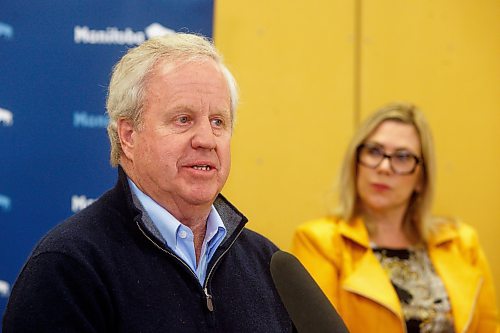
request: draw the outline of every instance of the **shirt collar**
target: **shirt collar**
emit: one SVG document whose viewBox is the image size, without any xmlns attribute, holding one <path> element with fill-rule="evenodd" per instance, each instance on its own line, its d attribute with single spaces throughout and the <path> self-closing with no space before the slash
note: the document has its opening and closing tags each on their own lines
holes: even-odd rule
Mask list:
<svg viewBox="0 0 500 333">
<path fill-rule="evenodd" d="M 129 177 L 128 182 L 132 191 L 137 197 L 143 206 L 145 210 L 163 237 L 170 248 L 175 249 L 177 244 L 177 232 L 182 224 L 169 212 L 150 197 L 139 189 Z M 222 235 L 226 235 L 226 228 L 219 214 L 213 205 L 212 206 L 207 221 L 205 238 L 207 242 L 210 242 L 214 236 L 218 234 L 219 230 L 223 232 Z"/>
</svg>

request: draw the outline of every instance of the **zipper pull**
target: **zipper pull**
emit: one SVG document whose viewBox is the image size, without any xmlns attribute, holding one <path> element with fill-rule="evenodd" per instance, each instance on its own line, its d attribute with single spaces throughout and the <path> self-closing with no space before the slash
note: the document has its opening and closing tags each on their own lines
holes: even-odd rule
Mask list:
<svg viewBox="0 0 500 333">
<path fill-rule="evenodd" d="M 204 288 L 204 292 L 206 297 L 206 301 L 207 307 L 210 312 L 213 312 L 214 310 L 213 304 L 212 297 L 208 292 L 207 288 Z"/>
</svg>

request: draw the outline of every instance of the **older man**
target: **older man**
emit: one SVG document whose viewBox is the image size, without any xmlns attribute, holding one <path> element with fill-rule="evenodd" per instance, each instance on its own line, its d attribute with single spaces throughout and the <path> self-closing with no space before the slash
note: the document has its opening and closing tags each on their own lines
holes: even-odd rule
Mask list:
<svg viewBox="0 0 500 333">
<path fill-rule="evenodd" d="M 269 240 L 243 227 L 247 219 L 220 194 L 230 171 L 230 144 L 237 97 L 235 81 L 212 44 L 202 37 L 188 34 L 176 34 L 148 41 L 129 51 L 114 68 L 110 84 L 107 105 L 110 121 L 108 132 L 111 143 L 111 163 L 118 167 L 118 180 L 116 186 L 87 208 L 56 227 L 41 240 L 28 260 L 14 286 L 4 318 L 4 332 L 292 332 L 292 324 L 274 288 L 269 271 L 270 257 L 277 249 Z"/>
</svg>

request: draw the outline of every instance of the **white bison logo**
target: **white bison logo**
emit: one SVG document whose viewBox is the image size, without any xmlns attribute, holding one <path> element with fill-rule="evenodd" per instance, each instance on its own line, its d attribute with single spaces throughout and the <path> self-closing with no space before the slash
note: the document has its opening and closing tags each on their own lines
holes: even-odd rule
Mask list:
<svg viewBox="0 0 500 333">
<path fill-rule="evenodd" d="M 171 34 L 175 33 L 175 31 L 171 29 L 165 27 L 158 23 L 152 23 L 152 24 L 147 27 L 146 27 L 145 31 L 148 38 L 149 39 L 156 37 L 165 36 L 163 35 Z"/>
<path fill-rule="evenodd" d="M 8 282 L 1 280 L 0 281 L 0 297 L 5 297 L 5 298 L 9 296 L 10 292 L 10 286 Z"/>
<path fill-rule="evenodd" d="M 4 195 L 0 194 L 0 212 L 1 210 L 5 211 L 9 211 L 11 208 L 11 199 L 8 197 Z"/>
<path fill-rule="evenodd" d="M 8 40 L 13 38 L 14 34 L 14 32 L 13 27 L 5 23 L 1 22 L 0 23 L 0 38 L 4 38 Z"/>
<path fill-rule="evenodd" d="M 12 126 L 13 124 L 13 114 L 11 111 L 4 109 L 0 108 L 0 124 L 2 124 L 5 126 Z"/>
</svg>

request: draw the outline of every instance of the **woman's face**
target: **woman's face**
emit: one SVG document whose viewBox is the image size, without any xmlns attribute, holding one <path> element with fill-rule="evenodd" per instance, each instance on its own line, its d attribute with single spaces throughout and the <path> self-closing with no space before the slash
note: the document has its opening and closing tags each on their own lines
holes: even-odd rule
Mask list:
<svg viewBox="0 0 500 333">
<path fill-rule="evenodd" d="M 375 168 L 371 168 L 358 162 L 357 185 L 357 191 L 361 204 L 361 209 L 379 213 L 387 213 L 391 211 L 405 211 L 411 196 L 414 191 L 419 191 L 421 186 L 421 166 L 418 164 L 413 173 L 403 175 L 395 173 L 391 166 L 391 162 L 389 158 L 384 158 L 380 164 Z M 421 158 L 421 146 L 418 134 L 414 126 L 400 122 L 391 120 L 386 120 L 379 125 L 375 130 L 363 143 L 375 147 L 387 155 L 391 155 L 395 153 L 402 154 L 412 154 Z"/>
</svg>

